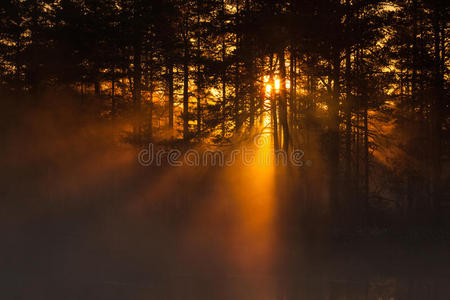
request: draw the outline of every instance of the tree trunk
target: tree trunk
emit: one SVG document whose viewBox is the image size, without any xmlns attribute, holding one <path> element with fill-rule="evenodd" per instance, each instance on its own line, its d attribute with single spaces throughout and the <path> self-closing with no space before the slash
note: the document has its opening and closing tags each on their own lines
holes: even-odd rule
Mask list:
<svg viewBox="0 0 450 300">
<path fill-rule="evenodd" d="M 183 72 L 184 76 L 183 85 L 183 139 L 186 140 L 189 138 L 189 55 L 188 42 L 189 41 L 185 40 L 184 59 Z"/>
<path fill-rule="evenodd" d="M 112 71 L 111 88 L 111 115 L 113 119 L 115 118 L 116 114 L 116 107 L 115 90 L 115 69 L 114 65 Z"/>
<path fill-rule="evenodd" d="M 277 99 L 275 91 L 275 83 L 273 71 L 274 68 L 273 63 L 273 53 L 270 57 L 270 77 L 269 81 L 272 88 L 271 91 L 271 111 L 273 132 L 274 142 L 274 149 L 277 150 L 279 149 L 279 145 L 278 126 L 277 105 Z"/>
<path fill-rule="evenodd" d="M 197 83 L 196 81 L 197 90 L 197 135 L 200 136 L 202 128 L 202 112 L 201 101 L 203 93 L 203 87 L 202 70 L 200 62 L 201 56 L 201 35 L 200 29 L 197 29 L 197 37 L 196 35 L 197 43 L 196 48 L 197 62 Z M 201 1 L 197 1 L 197 7 L 198 11 L 197 16 L 197 25 L 200 26 L 201 22 L 200 13 L 201 5 Z"/>
<path fill-rule="evenodd" d="M 141 122 L 140 118 L 141 94 L 141 79 L 142 75 L 141 60 L 141 42 L 140 37 L 137 37 L 135 41 L 134 48 L 134 52 L 133 63 L 134 67 L 133 78 L 133 108 L 135 120 L 134 130 L 137 135 L 140 140 L 140 132 Z"/>
<path fill-rule="evenodd" d="M 289 120 L 291 128 L 293 128 L 294 120 L 296 120 L 296 117 L 297 111 L 295 107 L 296 98 L 296 63 L 295 52 L 292 46 L 290 48 L 290 67 L 289 74 L 290 78 L 289 97 L 289 108 L 290 118 Z"/>
<path fill-rule="evenodd" d="M 332 65 L 333 69 L 331 75 L 333 83 L 332 95 L 329 97 L 328 110 L 328 119 L 329 156 L 330 165 L 329 174 L 329 196 L 332 213 L 337 215 L 339 208 L 339 142 L 339 108 L 340 86 L 339 79 L 340 81 L 340 60 L 338 51 L 333 50 L 334 54 Z"/>
<path fill-rule="evenodd" d="M 369 183 L 370 166 L 369 161 L 369 142 L 368 119 L 368 102 L 367 95 L 363 95 L 364 99 L 364 155 L 364 183 L 363 206 L 363 215 L 367 220 L 369 205 L 369 192 L 370 188 Z"/>
<path fill-rule="evenodd" d="M 351 53 L 350 49 L 346 49 L 346 67 L 345 71 L 346 83 L 346 101 L 344 106 L 345 112 L 345 123 L 346 127 L 345 136 L 345 178 L 346 196 L 346 201 L 353 200 L 352 193 L 352 182 L 351 165 L 352 131 L 352 99 L 350 79 L 351 67 Z"/>
<path fill-rule="evenodd" d="M 221 51 L 222 57 L 222 87 L 222 101 L 221 105 L 222 115 L 222 120 L 221 124 L 222 128 L 222 137 L 226 137 L 226 129 L 225 125 L 226 115 L 226 102 L 227 98 L 226 91 L 226 60 L 226 45 L 225 36 L 223 36 L 222 43 L 222 47 Z M 224 14 L 224 7 L 222 9 Z M 223 4 L 224 5 L 224 1 Z"/>
<path fill-rule="evenodd" d="M 351 163 L 352 155 L 351 157 L 352 139 L 352 104 L 351 81 L 351 46 L 349 45 L 346 50 L 345 55 L 345 74 L 346 100 L 344 105 L 346 130 L 345 133 L 345 188 L 346 200 L 351 208 L 356 208 L 353 202 L 354 199 L 352 193 L 352 183 L 353 181 L 351 171 Z M 346 26 L 347 34 L 350 34 L 351 30 L 351 22 L 350 22 L 352 15 L 350 7 L 350 0 L 346 0 Z"/>
<path fill-rule="evenodd" d="M 439 215 L 441 205 L 440 192 L 441 163 L 442 129 L 443 118 L 442 115 L 443 107 L 442 103 L 443 87 L 443 82 L 444 82 L 441 64 L 443 60 L 441 57 L 441 38 L 444 39 L 444 35 L 440 36 L 441 31 L 440 24 L 440 10 L 438 4 L 435 4 L 432 17 L 433 21 L 434 47 L 433 93 L 434 98 L 432 108 L 432 141 L 431 145 L 432 149 L 432 203 L 435 213 Z M 445 54 L 442 48 L 442 56 Z"/>
<path fill-rule="evenodd" d="M 287 105 L 286 77 L 285 55 L 284 47 L 279 53 L 280 77 L 280 100 L 281 118 L 283 137 L 282 141 L 283 143 L 283 148 L 287 153 L 290 141 L 288 124 Z"/>
<path fill-rule="evenodd" d="M 167 68 L 167 73 L 168 94 L 169 92 L 168 99 L 168 106 L 169 104 L 168 110 L 169 126 L 170 136 L 173 137 L 174 119 L 174 81 L 173 64 L 170 58 Z"/>
<path fill-rule="evenodd" d="M 152 54 L 150 54 L 148 68 L 149 68 L 148 72 L 149 86 L 149 91 L 150 95 L 149 100 L 149 105 L 148 134 L 150 139 L 154 138 L 153 137 L 153 95 L 155 87 L 154 86 L 154 71 L 153 60 Z"/>
<path fill-rule="evenodd" d="M 255 71 L 253 57 L 249 59 L 253 60 L 249 63 L 251 64 L 249 72 L 250 74 L 249 78 L 250 84 L 250 91 L 249 95 L 250 99 L 250 108 L 249 112 L 250 116 L 250 122 L 249 126 L 251 130 L 252 129 L 254 125 L 255 115 L 255 95 L 256 97 L 254 82 Z"/>
</svg>

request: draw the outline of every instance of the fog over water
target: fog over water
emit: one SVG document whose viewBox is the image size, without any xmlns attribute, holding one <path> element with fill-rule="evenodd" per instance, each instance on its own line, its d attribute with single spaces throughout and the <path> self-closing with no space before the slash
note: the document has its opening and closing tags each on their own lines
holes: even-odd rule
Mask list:
<svg viewBox="0 0 450 300">
<path fill-rule="evenodd" d="M 42 108 L 32 113 L 10 111 L 5 115 L 1 159 L 0 287 L 2 299 L 378 299 L 447 299 L 450 295 L 450 261 L 448 243 L 430 244 L 411 241 L 407 247 L 391 239 L 382 243 L 362 240 L 353 243 L 333 242 L 317 233 L 304 234 L 296 226 L 308 226 L 306 221 L 293 225 L 288 220 L 300 206 L 305 184 L 294 184 L 289 171 L 278 170 L 272 165 L 245 166 L 238 162 L 230 167 L 200 167 L 140 166 L 137 160 L 138 150 L 123 142 L 123 126 L 106 121 L 95 121 L 74 114 L 62 106 L 51 111 Z M 313 163 L 303 181 L 315 188 L 316 197 L 320 202 L 320 161 L 310 153 Z M 262 146 L 258 152 L 261 156 L 270 148 Z M 325 230 L 318 226 L 317 232 Z"/>
</svg>

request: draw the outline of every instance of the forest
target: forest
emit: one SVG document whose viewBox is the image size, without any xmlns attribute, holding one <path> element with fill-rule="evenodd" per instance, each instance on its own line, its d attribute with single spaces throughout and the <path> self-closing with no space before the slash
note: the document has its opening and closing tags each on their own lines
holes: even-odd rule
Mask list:
<svg viewBox="0 0 450 300">
<path fill-rule="evenodd" d="M 147 234 L 141 227 L 150 226 L 165 249 L 173 246 L 165 237 L 183 235 L 189 245 L 216 254 L 228 249 L 234 263 L 247 270 L 275 264 L 268 258 L 290 259 L 272 249 L 295 247 L 304 240 L 323 245 L 325 240 L 352 241 L 440 242 L 450 240 L 450 198 L 449 15 L 449 4 L 441 0 L 50 0 L 6 0 L 0 7 L 0 133 L 2 220 L 15 228 L 6 240 L 13 244 L 22 227 L 45 234 L 54 230 L 88 232 L 92 225 L 116 251 L 127 235 L 134 250 L 141 246 L 137 241 Z M 138 165 L 139 152 L 151 145 L 159 149 L 177 149 L 180 153 L 222 151 L 228 156 L 237 147 L 250 146 L 261 135 L 267 138 L 262 150 L 278 159 L 276 153 L 301 154 L 301 164 L 241 165 L 225 167 L 205 165 L 191 167 Z M 392 297 L 340 298 L 325 299 L 445 299 L 446 293 L 433 282 L 434 298 L 427 294 L 413 298 L 399 292 Z M 247 254 L 230 246 L 243 242 L 251 245 Z M 243 299 L 298 299 L 276 298 L 240 294 Z M 312 292 L 306 299 L 324 299 Z M 144 254 L 139 251 L 135 260 L 142 262 Z M 204 299 L 222 299 L 209 293 Z M 241 299 L 230 294 L 223 299 Z M 208 248 L 202 238 L 215 245 Z M 215 234 L 228 237 L 217 241 Z M 218 260 L 226 265 L 220 253 Z"/>
</svg>

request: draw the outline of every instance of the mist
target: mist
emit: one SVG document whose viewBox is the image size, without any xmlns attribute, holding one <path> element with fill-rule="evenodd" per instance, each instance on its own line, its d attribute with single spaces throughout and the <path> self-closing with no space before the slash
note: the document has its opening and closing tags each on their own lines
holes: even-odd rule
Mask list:
<svg viewBox="0 0 450 300">
<path fill-rule="evenodd" d="M 448 6 L 445 1 L 279 0 L 226 0 L 216 1 L 170 0 L 151 1 L 123 0 L 74 1 L 7 0 L 0 10 L 0 299 L 322 299 L 402 300 L 407 299 L 448 299 L 450 295 L 450 224 L 449 111 Z"/>
</svg>

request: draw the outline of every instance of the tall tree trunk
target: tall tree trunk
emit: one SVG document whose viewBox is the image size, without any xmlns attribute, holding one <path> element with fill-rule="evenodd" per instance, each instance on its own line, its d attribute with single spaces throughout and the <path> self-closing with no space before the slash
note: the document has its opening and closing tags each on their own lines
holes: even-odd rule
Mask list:
<svg viewBox="0 0 450 300">
<path fill-rule="evenodd" d="M 222 93 L 221 108 L 222 114 L 221 123 L 222 137 L 225 137 L 226 135 L 226 104 L 227 100 L 226 89 L 226 71 L 223 71 L 222 78 Z"/>
<path fill-rule="evenodd" d="M 328 119 L 329 155 L 330 166 L 329 175 L 329 196 L 332 212 L 332 213 L 337 214 L 340 208 L 339 197 L 339 143 L 340 145 L 339 136 L 339 109 L 340 87 L 340 63 L 339 52 L 335 49 L 333 49 L 332 73 L 331 75 L 333 83 L 332 94 L 329 98 L 328 109 Z"/>
<path fill-rule="evenodd" d="M 170 134 L 171 137 L 173 137 L 174 121 L 174 74 L 173 69 L 174 67 L 171 58 L 170 58 L 168 63 L 166 72 L 169 74 L 167 74 L 168 96 L 168 114 L 169 122 L 168 122 Z"/>
<path fill-rule="evenodd" d="M 113 66 L 112 70 L 111 87 L 111 115 L 113 119 L 115 118 L 116 114 L 116 106 L 115 89 L 115 66 Z"/>
<path fill-rule="evenodd" d="M 135 42 L 134 46 L 133 61 L 134 68 L 133 77 L 133 106 L 135 121 L 134 130 L 140 139 L 140 132 L 141 122 L 140 118 L 141 96 L 141 92 L 142 88 L 141 83 L 142 74 L 141 61 L 141 55 L 142 57 L 141 48 L 142 50 L 140 36 L 137 36 Z"/>
<path fill-rule="evenodd" d="M 296 63 L 295 52 L 293 46 L 291 46 L 290 49 L 290 66 L 289 75 L 290 79 L 289 94 L 289 112 L 290 116 L 289 120 L 291 128 L 293 128 L 294 121 L 296 118 L 297 111 L 295 106 L 296 100 Z"/>
<path fill-rule="evenodd" d="M 351 82 L 351 46 L 349 45 L 346 50 L 345 55 L 345 74 L 346 100 L 344 105 L 346 130 L 345 133 L 345 182 L 345 188 L 346 200 L 350 202 L 350 207 L 354 207 L 353 203 L 352 190 L 352 181 L 351 166 L 352 130 L 352 105 Z M 352 15 L 350 7 L 350 0 L 346 0 L 346 29 L 348 36 L 351 32 L 351 19 Z"/>
<path fill-rule="evenodd" d="M 136 114 L 138 111 L 139 113 L 139 111 L 141 104 L 141 88 L 142 90 L 141 81 L 142 74 L 141 61 L 141 46 L 139 38 L 135 43 L 134 51 L 133 66 L 134 64 L 133 83 L 133 102 Z"/>
<path fill-rule="evenodd" d="M 360 195 L 360 155 L 361 149 L 360 145 L 361 143 L 360 122 L 361 124 L 360 117 L 360 112 L 359 114 L 360 106 L 358 102 L 358 106 L 356 108 L 357 113 L 356 114 L 356 119 L 355 146 L 355 175 L 354 173 L 355 179 L 355 195 L 356 199 L 359 199 Z M 359 208 L 362 206 L 358 204 Z"/>
<path fill-rule="evenodd" d="M 201 6 L 201 1 L 197 1 L 197 26 L 200 26 L 197 30 L 196 40 L 197 40 L 196 46 L 197 70 L 197 80 L 196 84 L 197 88 L 197 135 L 200 136 L 202 128 L 202 107 L 201 103 L 203 91 L 203 84 L 202 73 L 201 75 L 202 70 L 200 62 L 201 56 L 201 34 L 200 30 L 201 20 L 200 12 Z"/>
<path fill-rule="evenodd" d="M 133 78 L 133 102 L 136 113 L 140 109 L 141 101 L 141 78 L 142 74 L 141 61 L 141 49 L 140 42 L 136 42 L 134 50 L 134 56 L 133 63 L 134 67 Z"/>
<path fill-rule="evenodd" d="M 249 112 L 250 116 L 250 122 L 249 126 L 251 130 L 252 129 L 254 125 L 255 115 L 255 99 L 256 95 L 255 86 L 255 79 L 254 81 L 255 74 L 255 67 L 253 59 L 253 57 L 249 58 L 251 59 L 249 70 L 250 75 L 249 77 L 250 91 L 249 95 L 250 99 L 250 104 L 249 102 L 250 108 Z"/>
<path fill-rule="evenodd" d="M 418 62 L 417 35 L 418 31 L 417 10 L 417 0 L 413 0 L 412 3 L 412 21 L 413 25 L 412 50 L 412 66 L 411 89 L 412 101 L 415 107 L 416 104 L 417 106 L 417 78 Z"/>
<path fill-rule="evenodd" d="M 184 76 L 183 85 L 183 139 L 187 140 L 189 137 L 189 56 L 188 41 L 186 36 L 185 40 L 184 59 L 183 72 Z"/>
<path fill-rule="evenodd" d="M 283 148 L 287 153 L 290 141 L 288 124 L 287 105 L 286 77 L 285 54 L 284 47 L 279 53 L 280 75 L 280 97 L 281 121 L 283 136 Z"/>
<path fill-rule="evenodd" d="M 347 201 L 353 200 L 352 193 L 352 184 L 351 163 L 352 159 L 351 155 L 352 145 L 352 99 L 350 78 L 351 72 L 351 52 L 349 48 L 346 51 L 346 59 L 345 57 L 346 64 L 345 74 L 346 80 L 346 101 L 344 106 L 345 112 L 345 124 L 346 128 L 345 135 L 345 180 L 346 195 Z"/>
<path fill-rule="evenodd" d="M 153 94 L 155 89 L 154 84 L 154 75 L 153 56 L 152 58 L 153 53 L 151 53 L 149 59 L 148 69 L 149 89 L 150 96 L 149 99 L 149 115 L 148 124 L 149 122 L 148 129 L 148 134 L 150 139 L 154 138 L 153 137 Z"/>
<path fill-rule="evenodd" d="M 368 102 L 367 95 L 363 94 L 364 100 L 363 98 L 364 104 L 364 160 L 364 183 L 363 206 L 363 215 L 367 221 L 369 211 L 369 193 L 370 189 L 369 182 L 370 167 L 369 160 L 369 140 L 368 117 Z"/>
<path fill-rule="evenodd" d="M 38 22 L 40 13 L 37 0 L 33 0 L 29 5 L 31 5 L 31 24 L 30 28 L 31 40 L 31 52 L 29 65 L 27 65 L 26 79 L 29 85 L 30 89 L 30 94 L 35 98 L 39 96 L 41 85 L 41 79 L 39 75 L 40 70 L 39 67 L 39 55 L 38 51 L 39 41 L 39 24 Z"/>
<path fill-rule="evenodd" d="M 222 137 L 226 137 L 226 103 L 227 99 L 226 90 L 226 73 L 227 69 L 226 64 L 226 39 L 225 34 L 222 39 L 221 55 L 222 55 L 221 59 L 222 59 L 222 91 L 222 101 L 221 105 L 222 117 L 221 127 L 222 133 Z M 225 4 L 223 0 L 222 6 L 223 5 L 222 9 L 223 15 L 225 12 Z"/>
<path fill-rule="evenodd" d="M 431 145 L 432 149 L 432 203 L 435 212 L 439 215 L 441 204 L 440 186 L 441 168 L 442 125 L 443 121 L 442 113 L 443 109 L 442 97 L 443 93 L 443 82 L 444 82 L 441 63 L 443 62 L 444 50 L 442 48 L 442 58 L 441 55 L 441 38 L 444 39 L 444 35 L 440 36 L 442 31 L 441 29 L 440 6 L 436 3 L 434 8 L 432 17 L 434 41 L 434 50 L 433 91 L 432 120 L 432 141 Z"/>
<path fill-rule="evenodd" d="M 255 101 L 256 95 L 256 89 L 255 85 L 256 77 L 256 69 L 255 60 L 253 52 L 253 47 L 251 43 L 252 42 L 248 40 L 246 43 L 246 47 L 249 54 L 248 60 L 248 64 L 247 71 L 248 69 L 249 91 L 249 125 L 250 129 L 252 129 L 254 125 L 255 121 L 256 109 Z M 245 40 L 249 39 L 249 37 L 244 37 Z"/>
<path fill-rule="evenodd" d="M 270 59 L 270 76 L 269 81 L 272 88 L 271 89 L 271 111 L 273 132 L 274 142 L 274 149 L 277 150 L 279 149 L 279 144 L 278 125 L 277 104 L 277 96 L 275 90 L 274 68 L 273 61 L 273 54 L 271 54 Z"/>
<path fill-rule="evenodd" d="M 100 82 L 98 78 L 98 76 L 96 76 L 97 78 L 95 80 L 94 85 L 94 89 L 95 95 L 96 97 L 100 97 L 101 95 L 101 91 Z"/>
<path fill-rule="evenodd" d="M 202 96 L 203 90 L 202 86 L 203 86 L 199 81 L 197 84 L 197 134 L 200 135 L 202 130 Z M 198 67 L 198 71 L 200 74 L 200 67 Z"/>
</svg>

